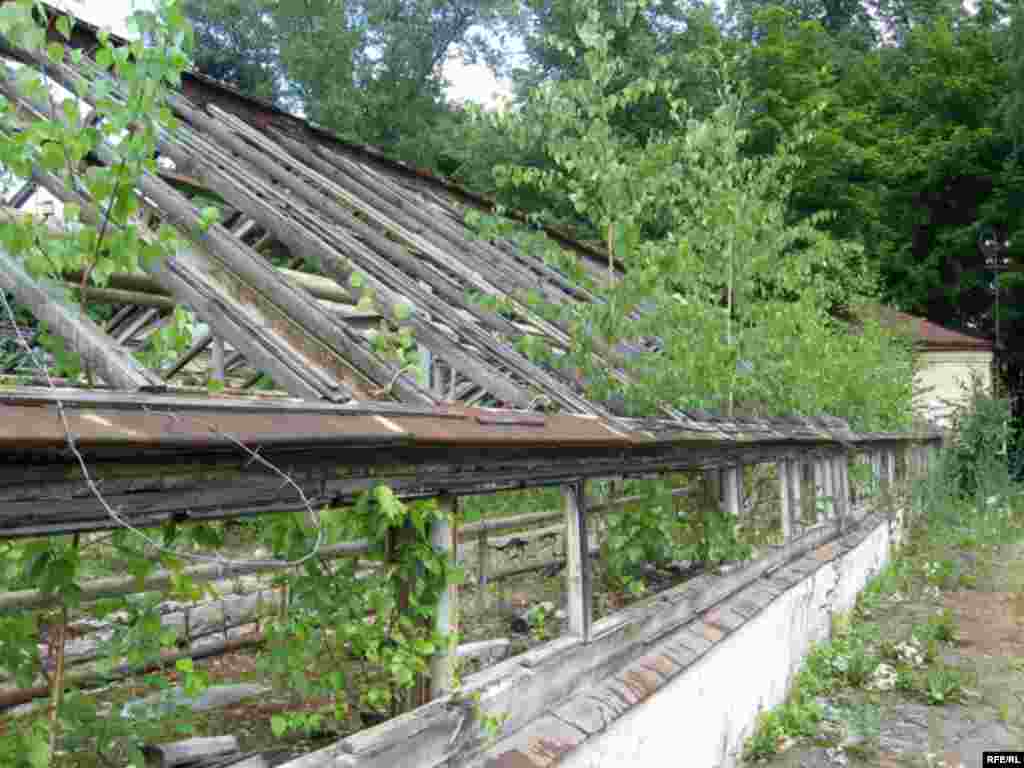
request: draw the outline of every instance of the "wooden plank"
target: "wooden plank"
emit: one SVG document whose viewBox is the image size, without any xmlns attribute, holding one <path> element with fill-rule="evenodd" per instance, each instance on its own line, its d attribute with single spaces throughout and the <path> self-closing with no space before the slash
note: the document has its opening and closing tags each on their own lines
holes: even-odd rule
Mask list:
<svg viewBox="0 0 1024 768">
<path fill-rule="evenodd" d="M 173 310 L 178 304 L 177 299 L 161 294 L 149 293 L 88 285 L 86 290 L 89 301 L 108 303 L 118 305 L 128 305 L 143 306 L 166 310 Z M 81 285 L 63 281 L 60 286 L 66 290 L 78 290 Z"/>
<path fill-rule="evenodd" d="M 478 534 L 477 541 L 477 608 L 478 612 L 482 612 L 486 609 L 487 601 L 488 572 L 490 559 L 488 541 L 488 533 L 487 528 L 482 528 Z"/>
<path fill-rule="evenodd" d="M 741 468 L 737 467 L 729 467 L 723 470 L 724 498 L 724 510 L 738 520 L 742 508 L 741 487 Z"/>
<path fill-rule="evenodd" d="M 804 519 L 802 503 L 802 472 L 803 464 L 800 459 L 794 459 L 788 463 L 790 474 L 790 479 L 789 488 L 792 500 L 791 505 L 791 516 L 794 526 L 794 530 L 802 529 L 804 525 Z"/>
<path fill-rule="evenodd" d="M 590 642 L 592 625 L 592 596 L 591 573 L 587 527 L 587 513 L 584 481 L 580 480 L 573 483 L 564 484 L 562 488 L 564 509 L 566 518 L 566 549 L 568 561 L 566 571 L 568 594 L 568 606 L 569 632 L 586 642 Z"/>
<path fill-rule="evenodd" d="M 233 736 L 221 736 L 217 737 L 200 737 L 172 743 L 144 747 L 143 751 L 148 760 L 155 760 L 155 768 L 180 768 L 184 766 L 201 765 L 215 758 L 228 756 L 240 751 L 238 740 Z"/>
<path fill-rule="evenodd" d="M 436 606 L 435 629 L 447 638 L 447 645 L 432 658 L 430 666 L 430 697 L 435 698 L 452 689 L 456 666 L 456 661 L 460 620 L 459 609 L 459 588 L 457 584 L 451 584 L 440 595 Z M 434 521 L 431 527 L 431 543 L 437 551 L 444 552 L 454 564 L 458 559 L 457 497 L 442 494 L 437 501 L 440 510 L 446 515 L 446 519 Z"/>
<path fill-rule="evenodd" d="M 835 463 L 833 457 L 827 456 L 822 461 L 823 495 L 826 500 L 825 513 L 825 519 L 833 519 L 836 515 L 836 510 L 835 485 L 834 481 L 835 473 Z"/>
<path fill-rule="evenodd" d="M 776 465 L 778 480 L 782 537 L 784 542 L 789 542 L 793 534 L 793 527 L 790 486 L 791 474 L 788 460 L 784 459 L 778 461 Z"/>
<path fill-rule="evenodd" d="M 27 273 L 19 263 L 0 249 L 0 289 L 12 294 L 18 303 L 29 309 L 38 321 L 47 323 L 54 333 L 67 341 L 69 345 L 102 380 L 115 387 L 132 390 L 162 387 L 163 383 L 157 376 L 142 366 L 126 351 L 120 348 L 85 314 L 43 288 L 46 281 L 38 281 Z M 10 319 L 0 310 L 0 320 L 6 323 Z"/>
<path fill-rule="evenodd" d="M 225 374 L 225 350 L 223 337 L 217 336 L 213 337 L 212 366 L 211 377 L 216 381 L 223 382 Z"/>
<path fill-rule="evenodd" d="M 168 588 L 176 577 L 185 576 L 197 583 L 213 581 L 225 578 L 281 570 L 283 566 L 257 562 L 241 562 L 222 565 L 218 563 L 197 565 L 186 567 L 179 573 L 159 569 L 141 581 L 134 577 L 109 577 L 87 581 L 80 584 L 80 599 L 85 602 L 149 591 L 158 591 Z M 34 589 L 16 591 L 0 592 L 0 614 L 59 605 L 60 599 L 52 593 Z M 369 543 L 363 540 L 325 546 L 319 553 L 320 559 L 327 560 L 349 557 L 357 557 L 369 552 Z"/>
<path fill-rule="evenodd" d="M 844 520 L 848 517 L 851 510 L 852 502 L 851 492 L 849 480 L 849 458 L 845 453 L 838 458 L 839 478 L 840 518 Z"/>
<path fill-rule="evenodd" d="M 209 347 L 213 340 L 212 334 L 207 332 L 195 338 L 190 348 L 176 361 L 162 373 L 163 379 L 168 380 L 173 377 Z"/>
</svg>

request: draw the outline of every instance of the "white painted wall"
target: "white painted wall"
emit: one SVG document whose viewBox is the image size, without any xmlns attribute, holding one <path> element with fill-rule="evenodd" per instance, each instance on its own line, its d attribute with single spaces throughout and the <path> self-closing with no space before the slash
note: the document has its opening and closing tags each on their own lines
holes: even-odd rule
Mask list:
<svg viewBox="0 0 1024 768">
<path fill-rule="evenodd" d="M 964 387 L 970 387 L 972 371 L 978 375 L 987 391 L 991 391 L 993 354 L 987 351 L 952 351 L 948 352 L 925 352 L 920 355 L 920 370 L 915 377 L 915 389 L 920 392 L 915 404 L 925 418 L 940 425 L 945 425 L 952 407 L 949 403 L 963 402 L 965 395 Z"/>
<path fill-rule="evenodd" d="M 609 729 L 564 756 L 559 768 L 616 768 L 633 765 L 648 768 L 732 768 L 738 764 L 746 738 L 753 732 L 759 712 L 782 704 L 792 679 L 812 644 L 828 638 L 832 612 L 849 610 L 866 582 L 887 562 L 893 543 L 898 540 L 898 524 L 882 523 L 854 550 L 825 566 L 774 601 L 765 611 L 743 626 L 668 685 L 613 723 Z"/>
</svg>

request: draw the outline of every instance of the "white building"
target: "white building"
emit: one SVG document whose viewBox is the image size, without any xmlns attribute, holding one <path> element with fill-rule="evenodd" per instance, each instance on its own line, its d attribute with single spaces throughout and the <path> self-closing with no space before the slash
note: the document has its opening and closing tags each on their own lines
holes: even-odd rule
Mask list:
<svg viewBox="0 0 1024 768">
<path fill-rule="evenodd" d="M 954 405 L 964 400 L 971 386 L 972 377 L 976 377 L 985 390 L 991 392 L 993 372 L 994 345 L 990 340 L 951 330 L 924 319 L 893 311 L 891 316 L 912 334 L 918 354 L 918 369 L 915 375 L 915 408 L 922 417 L 933 423 L 944 426 Z"/>
</svg>

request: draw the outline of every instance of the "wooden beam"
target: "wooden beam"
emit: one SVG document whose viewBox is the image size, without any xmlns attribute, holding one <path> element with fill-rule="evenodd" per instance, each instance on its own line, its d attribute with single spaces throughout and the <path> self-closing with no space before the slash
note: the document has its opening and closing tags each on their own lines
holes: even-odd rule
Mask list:
<svg viewBox="0 0 1024 768">
<path fill-rule="evenodd" d="M 178 360 L 162 373 L 164 379 L 169 380 L 173 377 L 207 348 L 213 341 L 213 336 L 209 331 L 194 339 L 191 346 Z"/>
<path fill-rule="evenodd" d="M 822 510 L 823 501 L 826 495 L 825 487 L 826 465 L 826 460 L 822 458 L 815 458 L 812 462 L 813 471 L 814 493 L 814 501 L 815 519 L 816 523 L 822 522 L 826 515 Z"/>
<path fill-rule="evenodd" d="M 350 307 L 354 302 L 350 293 L 331 279 L 281 267 L 276 267 L 277 272 L 310 293 L 313 297 Z M 97 296 L 96 291 L 107 290 L 114 290 L 131 292 L 171 298 L 172 309 L 174 305 L 172 294 L 156 280 L 144 273 L 134 273 L 118 272 L 109 276 L 106 285 L 102 288 L 90 286 L 89 291 L 91 296 Z M 70 270 L 61 274 L 64 280 L 76 286 L 80 285 L 83 274 L 82 270 Z M 136 301 L 136 305 L 144 303 Z"/>
<path fill-rule="evenodd" d="M 584 481 L 579 480 L 562 486 L 563 501 L 567 527 L 566 544 L 568 562 L 566 572 L 568 591 L 568 616 L 570 633 L 586 643 L 590 642 L 592 629 L 592 591 L 585 489 Z"/>
<path fill-rule="evenodd" d="M 839 459 L 840 479 L 840 495 L 841 501 L 840 505 L 841 517 L 844 520 L 849 517 L 852 505 L 852 499 L 849 478 L 849 458 L 847 454 L 842 454 Z"/>
<path fill-rule="evenodd" d="M 111 338 L 87 316 L 45 289 L 44 284 L 28 274 L 18 261 L 0 249 L 0 289 L 12 294 L 18 303 L 29 309 L 38 321 L 47 323 L 54 333 L 67 341 L 70 346 L 102 380 L 115 387 L 133 390 L 163 386 L 160 379 L 137 362 L 130 354 L 116 345 Z"/>
<path fill-rule="evenodd" d="M 477 535 L 477 611 L 483 613 L 488 603 L 487 596 L 489 562 L 488 527 L 481 527 Z M 562 518 L 559 513 L 558 518 Z"/>
<path fill-rule="evenodd" d="M 784 544 L 792 539 L 793 531 L 793 520 L 790 489 L 791 475 L 788 459 L 781 459 L 776 464 L 779 487 L 779 494 L 781 525 L 782 535 Z"/>
<path fill-rule="evenodd" d="M 835 459 L 831 456 L 827 456 L 822 460 L 823 488 L 823 495 L 826 501 L 825 512 L 826 510 L 826 519 L 833 519 L 836 515 L 836 508 L 837 502 L 835 488 Z"/>
<path fill-rule="evenodd" d="M 225 350 L 223 337 L 217 336 L 213 336 L 213 343 L 212 365 L 211 378 L 215 381 L 223 383 L 225 374 Z"/>
<path fill-rule="evenodd" d="M 459 607 L 459 588 L 457 584 L 451 584 L 440 595 L 436 608 L 435 627 L 438 632 L 447 637 L 447 644 L 432 659 L 430 669 L 430 695 L 432 699 L 452 690 L 456 669 L 460 622 Z M 457 519 L 458 501 L 455 496 L 443 495 L 438 498 L 439 509 L 446 515 L 445 519 L 434 521 L 431 528 L 431 542 L 435 549 L 445 553 L 453 564 L 458 561 L 458 530 Z"/>
<path fill-rule="evenodd" d="M 802 531 L 804 524 L 802 502 L 802 474 L 803 462 L 798 458 L 788 462 L 790 473 L 790 493 L 792 497 L 791 513 L 793 518 L 794 526 L 794 531 L 798 528 Z"/>
</svg>

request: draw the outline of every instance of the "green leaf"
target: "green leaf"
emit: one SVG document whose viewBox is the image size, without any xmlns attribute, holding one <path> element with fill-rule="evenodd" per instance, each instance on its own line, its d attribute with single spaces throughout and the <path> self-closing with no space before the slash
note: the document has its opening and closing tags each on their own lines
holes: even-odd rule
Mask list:
<svg viewBox="0 0 1024 768">
<path fill-rule="evenodd" d="M 65 49 L 63 44 L 56 42 L 52 42 L 47 45 L 46 49 L 49 60 L 55 64 L 61 63 L 63 61 Z"/>
<path fill-rule="evenodd" d="M 278 715 L 273 715 L 271 718 L 271 730 L 275 738 L 280 738 L 285 734 L 288 729 L 288 722 L 285 717 Z"/>
<path fill-rule="evenodd" d="M 463 566 L 454 566 L 448 570 L 448 583 L 452 585 L 461 585 L 466 583 L 466 568 Z"/>
<path fill-rule="evenodd" d="M 69 15 L 61 15 L 56 18 L 55 27 L 65 40 L 70 40 L 71 36 L 72 26 Z"/>
<path fill-rule="evenodd" d="M 96 53 L 94 58 L 97 65 L 102 69 L 107 69 L 111 67 L 113 63 L 113 58 L 111 50 L 105 43 Z M 97 91 L 98 87 L 101 83 L 106 83 L 106 81 L 101 80 L 96 82 Z M 106 84 L 109 91 L 109 83 Z"/>
<path fill-rule="evenodd" d="M 220 211 L 217 207 L 211 206 L 207 206 L 202 209 L 200 213 L 200 228 L 205 232 L 215 223 L 220 220 Z"/>
<path fill-rule="evenodd" d="M 48 742 L 44 739 L 33 734 L 34 738 L 30 741 L 27 758 L 29 763 L 32 768 L 47 768 L 50 764 L 51 753 Z"/>
</svg>

